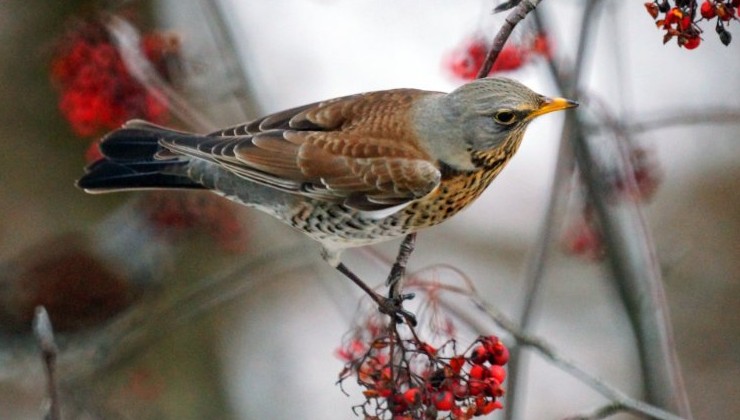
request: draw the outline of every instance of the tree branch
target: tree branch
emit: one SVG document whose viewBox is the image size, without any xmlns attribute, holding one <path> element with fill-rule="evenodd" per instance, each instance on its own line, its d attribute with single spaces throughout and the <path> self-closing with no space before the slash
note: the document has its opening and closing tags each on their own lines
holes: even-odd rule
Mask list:
<svg viewBox="0 0 740 420">
<path fill-rule="evenodd" d="M 529 347 L 535 350 L 557 367 L 575 377 L 600 394 L 622 407 L 627 411 L 661 420 L 681 420 L 682 418 L 659 408 L 635 399 L 587 372 L 575 362 L 564 357 L 557 353 L 551 345 L 538 337 L 528 335 L 519 330 L 514 322 L 510 320 L 490 304 L 472 293 L 469 298 L 475 306 L 490 317 L 493 321 L 510 334 L 517 340 L 518 344 Z M 454 310 L 451 306 L 446 305 Z"/>
<path fill-rule="evenodd" d="M 49 400 L 49 407 L 48 412 L 45 418 L 49 420 L 61 420 L 61 412 L 56 371 L 56 362 L 58 353 L 58 349 L 55 342 L 53 328 L 50 319 L 46 310 L 42 305 L 35 309 L 35 313 L 33 323 L 33 329 L 38 345 L 41 350 L 47 381 L 47 392 Z"/>
<path fill-rule="evenodd" d="M 558 218 L 558 210 L 563 204 L 566 197 L 564 189 L 565 185 L 571 177 L 574 166 L 573 152 L 570 143 L 567 139 L 570 133 L 564 128 L 561 137 L 553 180 L 545 216 L 540 229 L 539 237 L 527 265 L 527 274 L 525 280 L 525 296 L 519 319 L 522 331 L 527 331 L 531 324 L 533 310 L 536 304 L 543 281 L 545 263 L 548 259 Z M 571 84 L 576 85 L 581 76 L 582 64 L 584 60 L 592 24 L 596 21 L 593 16 L 598 9 L 600 0 L 594 0 L 587 3 L 581 19 L 576 59 L 576 65 L 571 80 Z M 517 345 L 511 349 L 511 356 L 509 366 L 509 386 L 510 391 L 505 416 L 507 420 L 515 418 L 517 402 L 519 379 L 522 361 L 522 354 Z M 548 68 L 553 79 L 561 92 L 565 92 L 568 88 L 553 59 L 547 60 Z M 545 29 L 539 11 L 533 14 L 535 23 L 539 31 Z"/>
<path fill-rule="evenodd" d="M 650 131 L 680 126 L 711 124 L 740 124 L 740 109 L 715 108 L 717 109 L 694 110 L 696 111 L 684 110 L 677 110 L 669 112 L 665 114 L 635 122 L 618 122 L 616 127 L 607 127 L 607 129 L 612 129 L 621 133 L 640 134 Z M 589 127 L 597 130 L 601 127 Z"/>
<path fill-rule="evenodd" d="M 541 0 L 522 0 L 507 16 L 504 23 L 495 37 L 484 61 L 483 65 L 475 78 L 484 78 L 489 74 L 497 58 L 517 24 L 526 17 L 526 15 L 535 9 Z"/>
<path fill-rule="evenodd" d="M 112 15 L 106 21 L 106 26 L 119 51 L 122 59 L 129 73 L 162 103 L 167 105 L 172 114 L 198 131 L 207 132 L 212 131 L 216 127 L 213 122 L 209 120 L 189 105 L 187 100 L 175 91 L 157 72 L 141 51 L 139 47 L 139 35 L 135 28 L 122 18 Z"/>
<path fill-rule="evenodd" d="M 598 420 L 606 418 L 621 412 L 628 411 L 626 407 L 618 403 L 612 403 L 599 408 L 593 412 L 589 414 L 572 416 L 562 420 Z"/>
</svg>

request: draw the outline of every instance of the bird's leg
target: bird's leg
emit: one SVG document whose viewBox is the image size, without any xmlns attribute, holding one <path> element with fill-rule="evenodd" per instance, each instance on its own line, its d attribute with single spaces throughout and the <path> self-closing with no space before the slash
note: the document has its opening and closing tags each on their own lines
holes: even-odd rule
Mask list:
<svg viewBox="0 0 740 420">
<path fill-rule="evenodd" d="M 409 258 L 415 247 L 416 234 L 415 232 L 406 235 L 400 245 L 396 260 L 391 269 L 386 283 L 389 288 L 389 299 L 397 302 L 400 307 L 403 301 L 413 299 L 414 293 L 405 294 L 401 294 L 404 279 L 406 270 L 406 265 Z"/>
<path fill-rule="evenodd" d="M 398 299 L 387 298 L 377 293 L 363 281 L 352 271 L 345 265 L 341 262 L 336 265 L 336 269 L 350 279 L 374 300 L 379 308 L 380 312 L 392 316 L 397 323 L 405 322 L 409 325 L 413 327 L 417 325 L 416 317 L 410 312 L 403 309 Z"/>
<path fill-rule="evenodd" d="M 398 323 L 404 322 L 413 327 L 417 325 L 416 317 L 410 312 L 403 309 L 402 304 L 403 300 L 413 297 L 413 295 L 409 296 L 402 296 L 398 298 L 391 296 L 387 298 L 381 295 L 376 292 L 362 280 L 339 259 L 339 252 L 324 248 L 322 255 L 327 262 L 352 281 L 358 286 L 378 305 L 379 311 L 393 317 L 394 321 Z M 402 275 L 404 270 L 402 267 L 400 271 Z"/>
</svg>

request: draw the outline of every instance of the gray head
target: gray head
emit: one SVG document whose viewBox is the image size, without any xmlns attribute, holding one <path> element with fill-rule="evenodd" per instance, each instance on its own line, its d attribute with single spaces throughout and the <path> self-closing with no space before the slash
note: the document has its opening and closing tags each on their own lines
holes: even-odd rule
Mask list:
<svg viewBox="0 0 740 420">
<path fill-rule="evenodd" d="M 428 128 L 425 133 L 434 155 L 452 166 L 461 169 L 471 169 L 470 152 L 487 152 L 503 146 L 511 142 L 515 142 L 514 149 L 521 139 L 527 126 L 535 117 L 551 112 L 578 106 L 575 102 L 559 98 L 549 98 L 534 92 L 519 82 L 507 78 L 496 77 L 476 80 L 461 86 L 449 94 L 430 98 L 420 109 L 419 115 L 436 116 L 431 119 L 437 122 Z"/>
</svg>

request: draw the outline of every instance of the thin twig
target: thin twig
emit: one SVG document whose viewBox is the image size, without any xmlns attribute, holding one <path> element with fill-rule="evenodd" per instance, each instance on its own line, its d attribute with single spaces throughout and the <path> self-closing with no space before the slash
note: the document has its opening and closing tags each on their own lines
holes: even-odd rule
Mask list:
<svg viewBox="0 0 740 420">
<path fill-rule="evenodd" d="M 616 129 L 624 133 L 639 134 L 650 131 L 681 126 L 693 125 L 734 124 L 740 123 L 740 109 L 715 108 L 717 109 L 692 110 L 674 110 L 658 116 L 634 122 L 623 121 L 616 127 L 608 127 L 608 129 Z M 593 127 L 598 130 L 601 127 Z"/>
<path fill-rule="evenodd" d="M 187 100 L 177 93 L 157 72 L 140 50 L 139 35 L 135 28 L 122 18 L 111 14 L 106 23 L 106 27 L 115 42 L 128 72 L 138 81 L 160 102 L 167 105 L 170 112 L 183 122 L 189 124 L 192 128 L 202 132 L 209 132 L 215 130 L 215 125 L 200 113 L 190 107 Z"/>
<path fill-rule="evenodd" d="M 594 162 L 594 155 L 588 140 L 581 135 L 576 134 L 572 138 L 574 150 L 590 201 L 594 206 L 603 234 L 610 266 L 621 296 L 624 301 L 638 341 L 646 392 L 649 400 L 653 403 L 680 413 L 686 417 L 691 417 L 687 397 L 675 351 L 659 266 L 655 259 L 654 248 L 648 234 L 640 209 L 635 206 L 610 204 L 607 195 L 609 190 L 604 185 L 604 180 Z M 574 121 L 574 132 L 579 125 Z"/>
<path fill-rule="evenodd" d="M 621 404 L 617 403 L 613 403 L 601 407 L 589 414 L 572 416 L 562 419 L 565 420 L 598 420 L 606 418 L 621 412 L 628 411 L 626 407 Z"/>
<path fill-rule="evenodd" d="M 65 360 L 83 357 L 87 359 L 85 364 L 74 364 L 75 368 L 65 372 L 65 382 L 71 383 L 82 380 L 88 381 L 95 373 L 105 372 L 126 361 L 133 355 L 180 327 L 190 324 L 216 308 L 220 307 L 242 296 L 264 282 L 284 277 L 290 273 L 306 273 L 312 265 L 312 258 L 305 251 L 305 247 L 301 244 L 281 247 L 263 254 L 245 258 L 238 266 L 216 273 L 186 287 L 177 289 L 174 294 L 145 301 L 129 310 L 106 327 L 89 335 L 76 337 L 65 349 Z"/>
<path fill-rule="evenodd" d="M 527 14 L 535 9 L 541 0 L 523 0 L 506 16 L 505 22 L 500 29 L 494 39 L 484 61 L 483 65 L 475 78 L 484 78 L 489 74 L 497 58 L 514 29 L 519 22 L 525 18 Z"/>
<path fill-rule="evenodd" d="M 585 134 L 585 123 L 576 112 L 567 112 L 563 138 L 570 140 L 589 199 L 594 205 L 599 222 L 602 227 L 611 270 L 629 314 L 638 342 L 647 400 L 652 403 L 678 413 L 687 418 L 692 417 L 687 396 L 674 346 L 660 273 L 654 254 L 654 249 L 639 208 L 634 207 L 609 205 L 608 195 L 609 191 L 595 163 L 591 146 Z M 579 45 L 579 51 L 573 69 L 575 76 L 566 79 L 561 71 L 555 74 L 566 96 L 577 99 L 578 87 L 573 81 L 579 79 L 578 74 L 583 68 L 585 45 Z M 586 2 L 586 7 L 594 7 L 595 1 Z"/>
<path fill-rule="evenodd" d="M 61 412 L 56 374 L 56 364 L 58 349 L 55 342 L 53 328 L 47 312 L 43 306 L 40 306 L 35 309 L 35 314 L 33 324 L 33 331 L 42 354 L 47 382 L 47 391 L 50 405 L 48 412 L 45 418 L 49 420 L 61 420 Z"/>
<path fill-rule="evenodd" d="M 637 339 L 647 401 L 688 418 L 692 417 L 673 340 L 673 335 L 658 262 L 655 257 L 655 251 L 640 208 L 628 203 L 615 204 L 609 199 L 610 189 L 606 184 L 600 168 L 596 163 L 595 156 L 588 138 L 584 134 L 584 123 L 580 116 L 569 112 L 566 116 L 566 127 L 572 130 L 570 138 L 589 201 L 593 204 L 596 216 L 601 227 L 606 248 L 608 262 L 622 300 L 625 305 Z M 623 162 L 623 168 L 630 168 L 630 162 Z M 628 170 L 622 176 L 632 176 Z M 571 94 L 578 90 L 574 85 Z"/>
<path fill-rule="evenodd" d="M 538 337 L 528 335 L 519 330 L 515 323 L 506 317 L 490 304 L 477 296 L 471 294 L 470 299 L 475 306 L 490 317 L 493 321 L 515 338 L 519 345 L 527 346 L 537 351 L 554 365 L 564 371 L 570 374 L 600 394 L 623 407 L 627 411 L 662 420 L 678 420 L 682 418 L 659 408 L 633 398 L 589 373 L 575 362 L 564 357 L 557 353 L 551 345 Z"/>
<path fill-rule="evenodd" d="M 559 354 L 552 345 L 539 337 L 527 334 L 495 307 L 486 301 L 471 287 L 462 288 L 449 285 L 438 285 L 434 285 L 449 292 L 467 297 L 475 307 L 487 315 L 490 319 L 514 338 L 518 345 L 529 347 L 537 351 L 556 367 L 573 376 L 595 391 L 610 400 L 609 409 L 601 409 L 604 413 L 617 407 L 621 410 L 661 420 L 680 420 L 680 417 L 654 406 L 633 398 L 611 385 L 593 375 L 581 367 L 575 362 Z M 459 306 L 453 305 L 446 299 L 437 297 L 439 304 L 455 315 L 480 334 L 488 334 L 487 328 L 481 323 L 481 317 L 473 316 Z M 419 273 L 415 279 L 414 285 L 421 290 L 425 290 L 429 283 L 424 281 Z M 460 277 L 468 284 L 464 273 L 460 273 Z M 432 266 L 424 271 L 437 268 Z"/>
<path fill-rule="evenodd" d="M 239 52 L 236 39 L 239 35 L 234 33 L 235 29 L 241 29 L 238 23 L 229 21 L 235 18 L 223 1 L 215 0 L 200 0 L 205 10 L 206 17 L 214 21 L 208 26 L 215 28 L 212 32 L 218 55 L 217 60 L 223 62 L 218 67 L 225 67 L 228 72 L 227 75 L 229 79 L 235 79 L 236 83 L 232 93 L 235 98 L 235 102 L 239 109 L 240 114 L 245 117 L 258 112 L 260 107 L 251 93 L 252 87 L 247 77 L 245 59 Z"/>
</svg>

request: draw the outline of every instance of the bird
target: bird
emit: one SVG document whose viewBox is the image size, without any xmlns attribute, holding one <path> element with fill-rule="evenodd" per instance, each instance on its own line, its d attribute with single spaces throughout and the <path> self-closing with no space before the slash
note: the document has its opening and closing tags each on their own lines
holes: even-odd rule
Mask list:
<svg viewBox="0 0 740 420">
<path fill-rule="evenodd" d="M 299 230 L 319 243 L 325 260 L 357 283 L 358 278 L 341 262 L 341 252 L 345 249 L 373 244 L 409 235 L 447 220 L 472 203 L 489 185 L 516 153 L 529 123 L 543 114 L 576 107 L 577 103 L 567 99 L 540 95 L 514 79 L 491 77 L 471 81 L 448 93 L 405 88 L 370 92 L 340 97 L 296 107 L 203 135 L 171 129 L 141 120 L 132 120 L 103 137 L 98 144 L 102 158 L 87 167 L 77 186 L 90 193 L 143 189 L 207 189 L 244 205 L 258 209 Z"/>
</svg>

